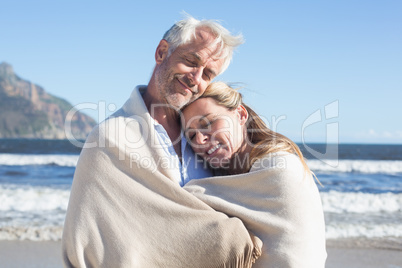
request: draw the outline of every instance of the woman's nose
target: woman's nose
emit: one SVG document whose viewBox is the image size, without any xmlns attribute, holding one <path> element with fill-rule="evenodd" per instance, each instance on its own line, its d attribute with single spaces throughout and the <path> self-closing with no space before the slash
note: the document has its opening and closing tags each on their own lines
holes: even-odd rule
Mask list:
<svg viewBox="0 0 402 268">
<path fill-rule="evenodd" d="M 196 142 L 201 145 L 206 143 L 208 139 L 208 136 L 205 134 L 199 131 L 196 134 Z"/>
</svg>

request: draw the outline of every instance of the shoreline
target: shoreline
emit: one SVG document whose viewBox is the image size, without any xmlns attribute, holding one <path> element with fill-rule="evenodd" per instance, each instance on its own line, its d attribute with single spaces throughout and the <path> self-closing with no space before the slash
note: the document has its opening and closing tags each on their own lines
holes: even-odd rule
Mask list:
<svg viewBox="0 0 402 268">
<path fill-rule="evenodd" d="M 402 251 L 395 249 L 376 248 L 365 246 L 359 246 L 359 241 L 354 239 L 350 239 L 346 241 L 335 241 L 331 240 L 327 241 L 327 248 L 328 256 L 326 264 L 326 268 L 364 268 L 372 268 L 376 267 L 393 268 L 402 267 Z M 45 267 L 63 267 L 61 256 L 61 241 L 32 241 L 26 240 L 22 241 L 14 240 L 0 240 L 0 258 L 2 261 L 2 267 Z"/>
</svg>

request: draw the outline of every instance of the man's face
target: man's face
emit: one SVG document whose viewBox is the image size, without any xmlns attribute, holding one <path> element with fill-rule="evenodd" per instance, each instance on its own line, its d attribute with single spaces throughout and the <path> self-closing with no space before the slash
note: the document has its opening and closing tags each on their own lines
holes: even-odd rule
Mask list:
<svg viewBox="0 0 402 268">
<path fill-rule="evenodd" d="M 217 49 L 217 45 L 210 45 L 214 40 L 214 36 L 210 33 L 204 30 L 198 30 L 196 38 L 189 43 L 178 47 L 170 56 L 166 58 L 159 64 L 157 74 L 157 82 L 161 98 L 166 102 L 176 108 L 179 109 L 198 98 L 204 92 L 206 88 L 212 80 L 220 71 L 222 67 L 224 59 L 216 56 Z"/>
</svg>

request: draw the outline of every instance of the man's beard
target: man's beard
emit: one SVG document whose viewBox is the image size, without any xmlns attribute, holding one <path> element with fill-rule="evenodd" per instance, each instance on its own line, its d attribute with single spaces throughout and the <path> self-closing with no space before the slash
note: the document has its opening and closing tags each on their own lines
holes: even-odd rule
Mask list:
<svg viewBox="0 0 402 268">
<path fill-rule="evenodd" d="M 177 109 L 181 109 L 186 105 L 195 100 L 198 96 L 198 88 L 192 84 L 189 80 L 186 75 L 182 74 L 178 74 L 168 73 L 164 68 L 161 74 L 158 79 L 158 86 L 161 98 L 161 101 Z M 182 89 L 179 84 L 179 80 L 189 88 L 192 93 L 187 92 Z"/>
</svg>

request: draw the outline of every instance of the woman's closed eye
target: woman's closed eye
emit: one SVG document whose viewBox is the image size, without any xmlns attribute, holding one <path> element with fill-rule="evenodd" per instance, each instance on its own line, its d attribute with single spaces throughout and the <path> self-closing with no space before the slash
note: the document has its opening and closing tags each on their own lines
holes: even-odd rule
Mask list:
<svg viewBox="0 0 402 268">
<path fill-rule="evenodd" d="M 184 134 L 187 140 L 189 141 L 193 139 L 194 139 L 195 135 L 196 135 L 196 131 L 193 129 L 188 129 L 186 130 L 185 130 Z"/>
<path fill-rule="evenodd" d="M 211 118 L 203 118 L 202 123 L 201 121 L 200 128 L 203 129 L 207 129 L 209 128 L 216 122 L 217 118 L 215 117 Z"/>
<path fill-rule="evenodd" d="M 203 117 L 199 120 L 197 126 L 194 128 L 188 128 L 185 132 L 185 136 L 187 140 L 192 141 L 196 136 L 198 131 L 199 132 L 203 134 L 207 134 L 211 129 L 212 125 L 216 122 L 217 118 L 216 116 L 215 116 L 211 118 Z"/>
</svg>

